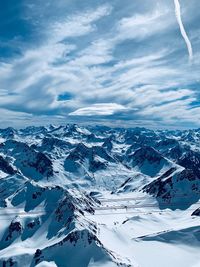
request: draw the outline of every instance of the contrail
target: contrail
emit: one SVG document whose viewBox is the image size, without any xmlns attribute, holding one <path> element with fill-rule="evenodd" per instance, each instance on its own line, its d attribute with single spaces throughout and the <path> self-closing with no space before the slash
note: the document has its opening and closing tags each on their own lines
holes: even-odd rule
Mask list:
<svg viewBox="0 0 200 267">
<path fill-rule="evenodd" d="M 181 17 L 181 10 L 179 0 L 174 0 L 175 8 L 176 17 L 180 28 L 181 34 L 184 39 L 187 46 L 188 51 L 189 55 L 189 59 L 192 60 L 193 56 L 193 51 L 191 43 L 188 37 L 183 24 Z"/>
</svg>

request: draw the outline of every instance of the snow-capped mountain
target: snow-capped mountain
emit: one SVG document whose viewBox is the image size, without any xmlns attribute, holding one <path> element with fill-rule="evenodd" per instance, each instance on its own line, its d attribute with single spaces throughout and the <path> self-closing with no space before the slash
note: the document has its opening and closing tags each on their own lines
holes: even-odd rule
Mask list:
<svg viewBox="0 0 200 267">
<path fill-rule="evenodd" d="M 183 131 L 151 130 L 143 128 L 126 129 L 122 128 L 111 128 L 103 126 L 86 127 L 75 125 L 56 126 L 52 125 L 46 127 L 30 127 L 18 130 L 12 128 L 0 129 L 0 266 L 5 267 L 11 266 L 26 267 L 42 266 L 75 267 L 106 267 L 123 266 L 146 267 L 197 267 L 200 262 L 200 257 L 198 251 L 200 244 L 199 224 L 200 206 L 200 129 Z M 162 257 L 157 256 L 158 250 Z"/>
</svg>

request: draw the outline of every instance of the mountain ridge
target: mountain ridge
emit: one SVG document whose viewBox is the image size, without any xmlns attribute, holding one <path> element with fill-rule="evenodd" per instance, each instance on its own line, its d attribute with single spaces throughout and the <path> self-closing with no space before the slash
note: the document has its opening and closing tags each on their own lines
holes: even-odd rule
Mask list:
<svg viewBox="0 0 200 267">
<path fill-rule="evenodd" d="M 162 231 L 175 233 L 176 225 L 172 218 L 177 218 L 186 230 L 179 230 L 179 243 L 182 234 L 187 233 L 196 226 L 199 215 L 200 183 L 200 130 L 169 131 L 165 130 L 151 130 L 143 128 L 134 128 L 130 129 L 95 126 L 86 127 L 75 125 L 55 126 L 51 125 L 43 127 L 29 127 L 18 130 L 12 128 L 0 129 L 0 218 L 4 222 L 0 231 L 0 267 L 15 266 L 21 267 L 46 266 L 70 267 L 119 266 L 147 267 L 137 249 L 149 242 L 155 242 L 159 244 L 159 237 L 165 237 L 165 243 L 168 235 L 161 235 Z M 151 238 L 145 238 L 133 239 L 132 235 L 137 236 L 147 235 L 146 230 L 150 231 Z M 149 254 L 150 260 L 148 267 L 154 267 L 153 260 Z M 151 233 L 151 226 L 156 234 Z M 131 254 L 132 248 L 137 252 Z M 132 226 L 133 222 L 132 217 L 136 226 Z M 174 225 L 171 230 L 170 224 Z"/>
</svg>

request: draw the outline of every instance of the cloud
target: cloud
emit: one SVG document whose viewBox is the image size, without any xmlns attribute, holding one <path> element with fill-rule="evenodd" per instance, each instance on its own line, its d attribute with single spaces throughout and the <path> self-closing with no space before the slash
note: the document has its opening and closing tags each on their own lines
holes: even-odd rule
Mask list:
<svg viewBox="0 0 200 267">
<path fill-rule="evenodd" d="M 62 43 L 65 38 L 70 38 L 85 35 L 96 29 L 94 23 L 102 17 L 109 15 L 111 9 L 109 5 L 103 5 L 94 10 L 88 10 L 87 12 L 81 13 L 71 16 L 64 21 L 56 23 L 51 27 L 49 36 L 46 43 L 35 49 L 30 49 L 24 52 L 23 56 L 14 60 L 8 64 L 1 64 L 2 76 L 0 80 L 3 92 L 0 96 L 1 98 L 1 102 L 0 106 L 11 110 L 27 112 L 27 113 L 36 114 L 54 112 L 60 112 L 65 109 L 65 115 L 67 110 L 70 110 L 69 103 L 68 101 L 68 105 L 63 101 L 59 101 L 59 95 L 66 93 L 66 87 L 71 83 L 78 82 L 77 69 L 72 60 L 70 64 L 71 67 L 68 71 L 66 65 L 70 53 L 76 50 L 76 44 Z M 4 87 L 9 91 L 6 95 Z M 13 92 L 13 97 L 9 94 Z"/>
<path fill-rule="evenodd" d="M 118 36 L 117 39 L 120 40 L 128 38 L 139 39 L 137 38 L 141 39 L 146 38 L 154 34 L 161 32 L 171 24 L 171 21 L 169 15 L 170 10 L 166 8 L 164 9 L 161 8 L 159 9 L 155 8 L 152 13 L 138 14 L 128 17 L 122 18 L 119 22 L 117 28 L 118 32 Z M 168 20 L 166 23 L 166 19 L 168 15 Z"/>
<path fill-rule="evenodd" d="M 129 1 L 126 6 L 120 1 L 116 0 L 108 4 L 104 4 L 100 1 L 77 1 L 80 5 L 75 4 L 70 0 L 67 9 L 65 1 L 59 0 L 59 9 L 54 1 L 49 1 L 49 5 L 45 4 L 45 14 L 52 14 L 46 17 L 41 14 L 37 19 L 37 12 L 33 15 L 29 14 L 28 20 L 38 19 L 37 28 L 41 36 L 41 40 L 30 40 L 30 44 L 24 43 L 21 47 L 21 54 L 0 64 L 0 108 L 12 112 L 12 118 L 23 118 L 22 113 L 30 117 L 29 122 L 51 120 L 60 121 L 73 120 L 77 122 L 82 121 L 84 116 L 88 116 L 88 121 L 107 122 L 105 121 L 133 123 L 148 125 L 154 125 L 158 123 L 180 125 L 187 121 L 191 126 L 198 125 L 199 121 L 195 111 L 198 111 L 199 96 L 198 92 L 199 82 L 200 60 L 198 30 L 194 26 L 199 17 L 189 3 L 183 5 L 183 16 L 187 10 L 187 25 L 190 25 L 190 34 L 195 52 L 195 59 L 191 67 L 188 62 L 183 46 L 174 44 L 183 41 L 177 29 L 177 24 L 174 12 L 173 0 L 170 5 L 152 0 L 153 5 L 149 6 L 149 0 L 139 1 Z M 36 7 L 30 6 L 30 12 Z M 55 10 L 48 11 L 49 6 Z M 36 1 L 33 5 L 39 7 Z M 4 113 L 6 118 L 8 114 Z"/>
<path fill-rule="evenodd" d="M 87 107 L 81 108 L 69 114 L 71 116 L 107 116 L 112 115 L 116 113 L 121 111 L 125 111 L 126 109 L 125 107 L 119 104 L 113 103 L 97 103 L 99 104 L 95 104 L 89 107 Z"/>
<path fill-rule="evenodd" d="M 89 10 L 83 13 L 81 11 L 79 14 L 73 15 L 69 17 L 64 21 L 55 23 L 50 30 L 54 33 L 50 36 L 51 41 L 56 42 L 58 42 L 64 40 L 65 38 L 82 36 L 87 34 L 93 31 L 95 31 L 96 27 L 95 26 L 95 22 L 105 16 L 108 16 L 112 10 L 110 5 L 104 5 L 99 7 L 95 10 Z"/>
<path fill-rule="evenodd" d="M 193 51 L 191 43 L 188 37 L 183 24 L 181 14 L 181 9 L 180 5 L 179 0 L 174 0 L 175 7 L 175 11 L 177 19 L 177 21 L 179 25 L 181 33 L 181 35 L 182 35 L 187 47 L 190 60 L 193 58 Z"/>
</svg>

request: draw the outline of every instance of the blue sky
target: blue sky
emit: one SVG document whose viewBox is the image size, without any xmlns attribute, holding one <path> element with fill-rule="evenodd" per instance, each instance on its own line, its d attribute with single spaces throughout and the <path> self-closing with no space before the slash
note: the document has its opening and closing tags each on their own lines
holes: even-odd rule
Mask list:
<svg viewBox="0 0 200 267">
<path fill-rule="evenodd" d="M 183 23 L 193 48 L 193 59 L 189 62 L 187 47 L 181 35 L 175 14 L 174 1 L 170 0 L 106 0 L 46 0 L 8 0 L 1 1 L 0 18 L 0 101 L 0 127 L 11 126 L 20 127 L 31 124 L 65 123 L 69 122 L 86 123 L 103 123 L 118 126 L 126 125 L 131 126 L 190 128 L 200 126 L 200 11 L 200 0 L 180 0 Z"/>
</svg>

